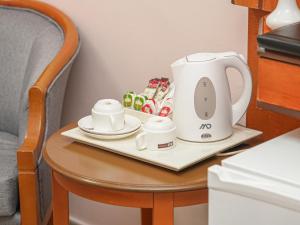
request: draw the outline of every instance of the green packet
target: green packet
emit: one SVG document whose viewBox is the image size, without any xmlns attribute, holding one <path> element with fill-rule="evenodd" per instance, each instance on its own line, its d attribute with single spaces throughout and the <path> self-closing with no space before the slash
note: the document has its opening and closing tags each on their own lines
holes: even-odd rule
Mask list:
<svg viewBox="0 0 300 225">
<path fill-rule="evenodd" d="M 126 92 L 123 96 L 123 106 L 127 108 L 133 108 L 133 106 L 136 94 L 134 93 L 136 92 L 130 91 Z"/>
<path fill-rule="evenodd" d="M 141 110 L 143 106 L 147 100 L 148 99 L 147 96 L 143 95 L 137 95 L 136 97 L 135 95 L 134 101 L 133 108 L 138 111 L 142 111 Z"/>
</svg>

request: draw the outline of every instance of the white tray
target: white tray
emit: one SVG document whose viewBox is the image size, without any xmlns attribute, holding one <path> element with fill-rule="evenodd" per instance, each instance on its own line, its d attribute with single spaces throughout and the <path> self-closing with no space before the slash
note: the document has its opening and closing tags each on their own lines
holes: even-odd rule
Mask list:
<svg viewBox="0 0 300 225">
<path fill-rule="evenodd" d="M 83 143 L 108 151 L 139 160 L 162 167 L 175 171 L 179 171 L 184 169 L 212 156 L 223 151 L 231 148 L 240 144 L 261 134 L 262 132 L 250 129 L 240 126 L 236 126 L 234 129 L 234 134 L 227 139 L 221 141 L 209 143 L 196 143 L 188 142 L 177 139 L 177 144 L 174 149 L 165 151 L 152 151 L 146 150 L 140 151 L 136 150 L 135 143 L 135 135 L 123 139 L 106 141 L 108 140 L 100 140 L 88 137 L 80 132 L 79 128 L 76 128 L 63 132 L 62 135 L 73 139 L 78 142 Z"/>
</svg>

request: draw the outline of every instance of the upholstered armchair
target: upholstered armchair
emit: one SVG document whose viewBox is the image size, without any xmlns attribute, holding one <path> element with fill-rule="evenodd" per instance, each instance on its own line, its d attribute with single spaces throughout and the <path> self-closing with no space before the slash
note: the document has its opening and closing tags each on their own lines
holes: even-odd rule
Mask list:
<svg viewBox="0 0 300 225">
<path fill-rule="evenodd" d="M 60 127 L 60 122 L 65 89 L 72 64 L 79 50 L 79 38 L 76 28 L 69 18 L 54 7 L 38 1 L 24 0 L 0 0 L 0 225 L 13 225 L 17 224 L 32 225 L 47 224 L 51 214 L 51 185 L 50 181 L 51 173 L 41 156 L 41 152 L 46 139 L 56 130 Z"/>
</svg>

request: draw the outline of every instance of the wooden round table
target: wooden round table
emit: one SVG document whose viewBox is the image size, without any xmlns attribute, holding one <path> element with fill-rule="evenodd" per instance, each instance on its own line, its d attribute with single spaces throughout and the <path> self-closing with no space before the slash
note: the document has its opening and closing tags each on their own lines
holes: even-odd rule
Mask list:
<svg viewBox="0 0 300 225">
<path fill-rule="evenodd" d="M 141 215 L 142 225 L 174 225 L 174 207 L 179 207 L 207 203 L 208 201 L 207 178 L 207 168 L 215 164 L 219 164 L 222 158 L 218 157 L 214 157 L 207 160 L 181 172 L 174 172 L 155 166 L 82 144 L 76 142 L 60 135 L 61 131 L 73 128 L 75 124 L 71 124 L 52 135 L 47 142 L 43 155 L 46 161 L 52 170 L 53 210 L 53 221 L 54 225 L 65 225 L 69 224 L 69 204 L 68 193 L 71 192 L 84 198 L 108 204 L 129 207 L 141 208 Z"/>
</svg>

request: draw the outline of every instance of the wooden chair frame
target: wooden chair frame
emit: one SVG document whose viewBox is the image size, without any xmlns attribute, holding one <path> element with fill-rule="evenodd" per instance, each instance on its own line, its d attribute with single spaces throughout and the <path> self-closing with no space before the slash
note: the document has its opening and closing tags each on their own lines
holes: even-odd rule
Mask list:
<svg viewBox="0 0 300 225">
<path fill-rule="evenodd" d="M 49 210 L 43 222 L 40 218 L 39 190 L 38 186 L 37 161 L 40 155 L 44 137 L 46 116 L 45 112 L 46 108 L 46 97 L 47 91 L 51 84 L 74 55 L 79 46 L 79 38 L 77 30 L 72 21 L 61 11 L 43 2 L 30 0 L 0 0 L 0 5 L 5 6 L 32 9 L 53 19 L 62 29 L 64 33 L 64 42 L 62 47 L 50 64 L 48 65 L 34 85 L 30 88 L 29 95 L 29 111 L 27 131 L 24 142 L 19 148 L 17 152 L 17 156 L 19 177 L 19 188 L 20 200 L 21 222 L 24 225 L 34 225 L 47 224 L 51 216 L 51 210 Z"/>
</svg>

